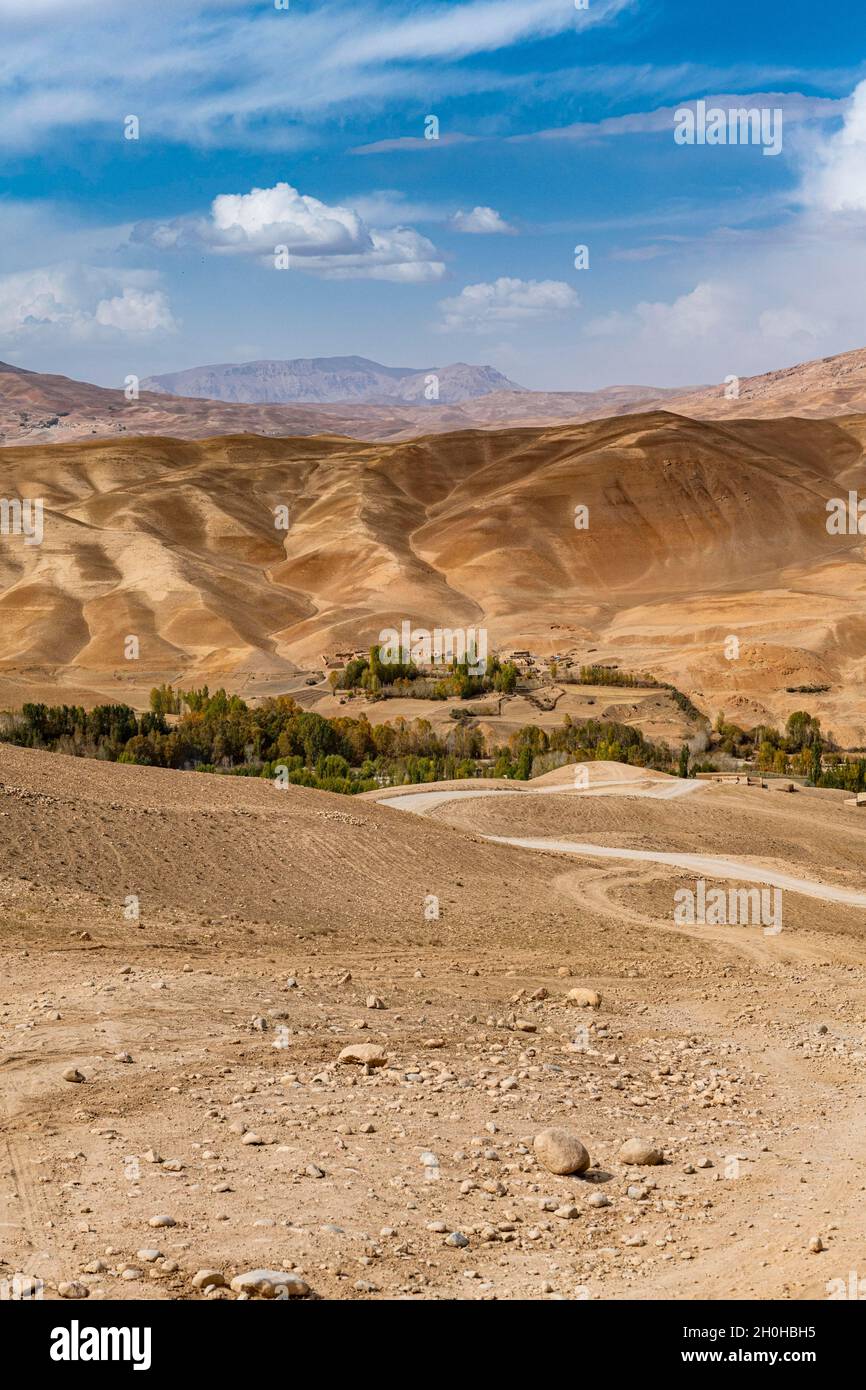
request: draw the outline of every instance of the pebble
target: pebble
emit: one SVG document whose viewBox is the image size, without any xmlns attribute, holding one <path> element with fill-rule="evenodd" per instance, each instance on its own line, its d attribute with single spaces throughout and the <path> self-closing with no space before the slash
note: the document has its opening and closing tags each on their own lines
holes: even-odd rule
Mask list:
<svg viewBox="0 0 866 1390">
<path fill-rule="evenodd" d="M 63 1072 L 63 1079 L 68 1082 L 73 1083 L 81 1083 L 85 1081 L 85 1075 L 75 1067 L 71 1067 Z"/>
<path fill-rule="evenodd" d="M 155 1215 L 149 1219 L 148 1223 L 151 1228 L 173 1227 L 177 1224 L 175 1219 L 169 1215 Z"/>
<path fill-rule="evenodd" d="M 66 1299 L 82 1299 L 89 1297 L 89 1290 L 87 1286 L 77 1282 L 71 1281 L 58 1284 L 57 1289 L 59 1296 Z"/>
<path fill-rule="evenodd" d="M 203 1269 L 196 1272 L 191 1281 L 195 1288 L 224 1287 L 226 1282 L 224 1276 L 221 1271 L 213 1269 Z"/>
<path fill-rule="evenodd" d="M 451 1232 L 446 1239 L 445 1244 L 453 1247 L 462 1248 L 466 1247 L 470 1244 L 468 1238 L 460 1232 Z"/>
</svg>

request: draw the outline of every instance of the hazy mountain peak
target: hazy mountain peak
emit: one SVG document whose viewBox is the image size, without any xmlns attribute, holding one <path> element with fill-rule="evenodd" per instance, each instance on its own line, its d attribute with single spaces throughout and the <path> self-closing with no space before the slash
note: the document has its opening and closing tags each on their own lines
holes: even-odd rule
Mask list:
<svg viewBox="0 0 866 1390">
<path fill-rule="evenodd" d="M 438 401 L 448 404 L 474 399 L 498 391 L 519 391 L 524 389 L 491 366 L 456 363 L 440 367 L 389 367 L 358 355 L 283 360 L 266 359 L 242 363 L 213 364 L 145 378 L 141 388 L 165 394 L 252 404 L 356 402 L 379 404 L 398 402 L 423 404 L 430 399 L 430 375 L 438 379 Z"/>
</svg>

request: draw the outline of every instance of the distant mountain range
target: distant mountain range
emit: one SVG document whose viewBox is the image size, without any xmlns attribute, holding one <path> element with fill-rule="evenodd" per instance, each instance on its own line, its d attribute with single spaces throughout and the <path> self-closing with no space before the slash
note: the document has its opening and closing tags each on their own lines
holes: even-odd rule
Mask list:
<svg viewBox="0 0 866 1390">
<path fill-rule="evenodd" d="M 198 440 L 218 435 L 256 434 L 272 437 L 334 435 L 373 440 L 406 439 L 432 433 L 601 418 L 659 406 L 665 396 L 678 394 L 649 387 L 616 386 L 595 392 L 536 392 L 513 386 L 452 404 L 440 397 L 437 401 L 390 401 L 383 404 L 361 401 L 278 403 L 246 403 L 203 397 L 177 396 L 149 389 L 144 381 L 137 399 L 131 400 L 121 391 L 0 362 L 0 445 L 60 443 L 75 439 L 159 435 Z M 494 371 L 489 368 L 466 368 L 471 372 Z"/>
<path fill-rule="evenodd" d="M 449 432 L 569 424 L 660 410 L 697 419 L 779 418 L 784 416 L 818 418 L 866 413 L 866 349 L 858 349 L 723 385 L 676 388 L 616 385 L 593 391 L 532 391 L 512 384 L 493 368 L 457 364 L 439 370 L 439 400 L 390 398 L 379 403 L 358 397 L 323 401 L 253 402 L 151 389 L 147 383 L 173 381 L 192 391 L 185 379 L 197 371 L 143 380 L 139 398 L 129 401 L 123 391 L 0 363 L 0 445 L 60 443 L 83 439 L 158 435 L 197 440 L 220 435 L 254 434 L 272 437 L 339 435 L 362 440 L 398 440 Z M 353 377 L 358 392 L 365 378 L 369 387 L 377 372 L 396 391 L 412 392 L 431 373 L 420 370 L 381 367 L 362 358 L 307 359 L 311 371 L 304 381 L 318 380 L 321 390 L 348 391 L 347 378 Z M 479 394 L 449 401 L 447 392 L 486 382 L 489 388 Z M 353 364 L 347 373 L 329 370 L 334 364 Z M 253 364 L 249 366 L 297 367 L 298 363 Z M 200 372 L 229 370 L 209 367 Z"/>
<path fill-rule="evenodd" d="M 491 366 L 460 363 L 427 368 L 389 367 L 358 355 L 209 365 L 146 378 L 141 383 L 143 389 L 162 394 L 248 404 L 314 404 L 344 402 L 382 405 L 395 402 L 415 404 L 453 404 L 501 391 L 519 392 L 525 390 Z"/>
</svg>

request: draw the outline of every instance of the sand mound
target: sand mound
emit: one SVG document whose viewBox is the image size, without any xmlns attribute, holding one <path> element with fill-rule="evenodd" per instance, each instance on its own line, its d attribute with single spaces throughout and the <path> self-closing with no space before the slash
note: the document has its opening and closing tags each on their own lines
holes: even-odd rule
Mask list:
<svg viewBox="0 0 866 1390">
<path fill-rule="evenodd" d="M 128 894 L 139 896 L 143 916 L 155 907 L 186 909 L 192 901 L 200 912 L 224 919 L 240 915 L 287 926 L 302 922 L 357 937 L 387 931 L 395 940 L 430 930 L 423 915 L 426 896 L 435 891 L 443 905 L 442 933 L 460 933 L 461 924 L 495 911 L 510 916 L 509 878 L 543 883 L 543 870 L 522 853 L 470 840 L 447 826 L 427 826 L 406 815 L 398 817 L 363 798 L 352 798 L 291 786 L 279 791 L 268 781 L 97 762 L 0 745 L 0 844 L 7 871 L 56 891 L 88 890 L 120 910 Z"/>
</svg>

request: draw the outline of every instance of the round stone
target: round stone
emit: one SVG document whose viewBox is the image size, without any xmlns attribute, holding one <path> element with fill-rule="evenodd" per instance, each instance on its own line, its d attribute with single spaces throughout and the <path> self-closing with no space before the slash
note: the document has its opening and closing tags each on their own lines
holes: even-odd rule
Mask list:
<svg viewBox="0 0 866 1390">
<path fill-rule="evenodd" d="M 645 1140 L 636 1137 L 630 1139 L 623 1144 L 619 1152 L 619 1158 L 622 1163 L 643 1166 L 656 1166 L 662 1164 L 663 1160 L 661 1152 Z"/>
<path fill-rule="evenodd" d="M 534 1148 L 537 1159 L 547 1170 L 555 1174 L 563 1175 L 584 1173 L 590 1164 L 590 1155 L 581 1141 L 568 1131 L 557 1128 L 549 1128 L 540 1132 L 534 1139 Z"/>
</svg>

